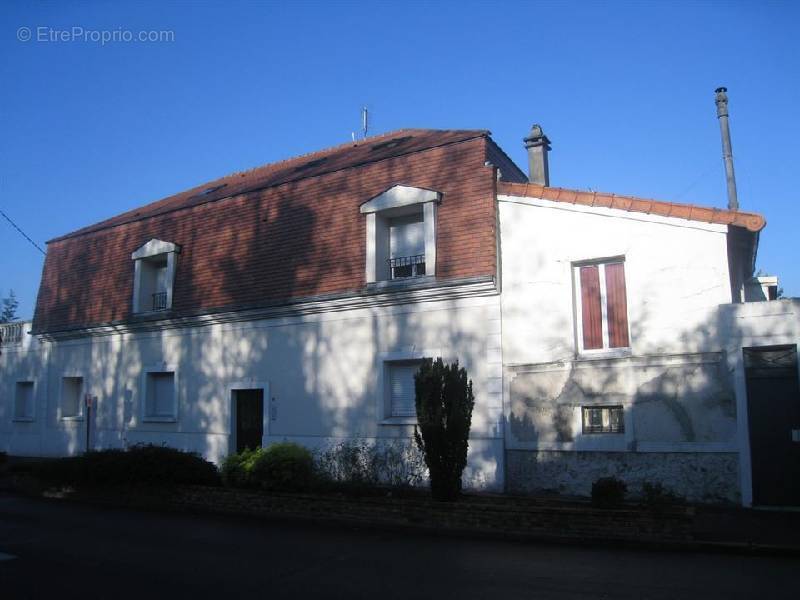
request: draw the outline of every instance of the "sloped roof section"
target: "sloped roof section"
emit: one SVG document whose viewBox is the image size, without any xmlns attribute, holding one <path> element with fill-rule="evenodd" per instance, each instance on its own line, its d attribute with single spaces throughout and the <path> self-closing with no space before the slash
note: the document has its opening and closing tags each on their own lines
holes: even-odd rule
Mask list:
<svg viewBox="0 0 800 600">
<path fill-rule="evenodd" d="M 135 209 L 51 240 L 50 242 L 76 236 L 223 199 L 258 190 L 277 186 L 420 151 L 491 135 L 488 130 L 459 130 L 403 129 L 307 154 L 229 175 Z"/>
<path fill-rule="evenodd" d="M 648 199 L 613 194 L 549 187 L 533 184 L 498 182 L 498 194 L 523 197 L 539 198 L 551 201 L 622 210 L 709 223 L 732 225 L 744 228 L 752 232 L 758 232 L 766 226 L 766 219 L 760 214 Z"/>
</svg>

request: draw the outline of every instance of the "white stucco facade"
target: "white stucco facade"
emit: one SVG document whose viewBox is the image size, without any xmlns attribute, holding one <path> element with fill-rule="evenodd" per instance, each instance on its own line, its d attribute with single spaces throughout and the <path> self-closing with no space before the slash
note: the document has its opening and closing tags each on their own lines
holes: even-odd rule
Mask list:
<svg viewBox="0 0 800 600">
<path fill-rule="evenodd" d="M 59 418 L 59 392 L 63 377 L 83 377 L 86 394 L 93 395 L 96 413 L 92 420 L 91 447 L 119 447 L 139 443 L 163 444 L 198 452 L 217 462 L 232 450 L 231 392 L 236 389 L 264 389 L 264 442 L 289 439 L 313 447 L 350 437 L 369 440 L 400 439 L 411 441 L 414 420 L 393 420 L 385 415 L 383 375 L 386 363 L 429 356 L 461 361 L 473 382 L 476 397 L 465 485 L 474 489 L 499 490 L 503 487 L 502 404 L 499 296 L 491 286 L 472 297 L 340 310 L 331 308 L 310 314 L 143 332 L 111 333 L 67 340 L 39 342 L 27 334 L 25 344 L 4 346 L 0 362 L 0 398 L 0 450 L 19 455 L 61 456 L 85 450 L 86 420 Z M 147 372 L 174 372 L 176 407 L 174 418 L 147 418 L 143 407 Z M 17 381 L 34 381 L 36 416 L 29 422 L 15 421 L 13 395 Z"/>
<path fill-rule="evenodd" d="M 625 479 L 634 493 L 646 483 L 658 483 L 694 501 L 752 502 L 742 347 L 797 343 L 797 315 L 785 308 L 791 301 L 731 305 L 727 226 L 529 198 L 500 196 L 504 381 L 504 404 L 506 412 L 507 484 L 513 490 L 588 495 L 593 481 L 605 475 Z M 629 347 L 581 352 L 579 294 L 574 265 L 606 258 L 624 262 Z M 611 405 L 620 408 L 625 426 L 616 433 L 584 433 L 582 410 Z"/>
<path fill-rule="evenodd" d="M 0 450 L 16 455 L 59 456 L 84 452 L 89 423 L 91 448 L 123 447 L 139 443 L 163 444 L 199 452 L 216 463 L 235 449 L 233 401 L 236 390 L 263 390 L 263 443 L 289 439 L 314 448 L 344 439 L 411 441 L 414 418 L 393 416 L 387 408 L 387 367 L 394 363 L 428 357 L 459 361 L 474 382 L 475 402 L 465 487 L 480 490 L 588 495 L 594 479 L 611 475 L 626 479 L 635 494 L 646 483 L 659 483 L 693 501 L 752 503 L 752 489 L 743 347 L 797 344 L 800 339 L 800 303 L 796 300 L 732 304 L 728 226 L 533 198 L 498 196 L 498 277 L 446 286 L 437 285 L 433 269 L 418 284 L 372 283 L 362 294 L 269 308 L 251 313 L 224 313 L 96 327 L 66 335 L 23 336 L 19 343 L 4 343 L 0 357 Z M 624 263 L 628 346 L 582 352 L 576 265 L 608 260 Z M 171 373 L 175 408 L 148 414 L 149 374 Z M 584 410 L 611 405 L 621 412 L 621 431 L 585 433 Z M 64 414 L 64 378 L 80 381 L 82 394 L 91 396 L 93 414 Z M 426 257 L 435 242 L 435 195 L 425 196 Z M 32 410 L 23 416 L 16 407 L 18 383 L 31 384 Z M 375 219 L 367 230 L 367 282 L 375 255 L 369 244 L 376 234 Z M 377 210 L 393 210 L 382 193 Z"/>
</svg>

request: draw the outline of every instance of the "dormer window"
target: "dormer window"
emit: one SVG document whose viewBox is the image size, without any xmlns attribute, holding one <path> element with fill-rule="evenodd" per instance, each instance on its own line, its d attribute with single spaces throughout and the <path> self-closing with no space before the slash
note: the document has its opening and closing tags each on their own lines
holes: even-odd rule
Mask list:
<svg viewBox="0 0 800 600">
<path fill-rule="evenodd" d="M 391 279 L 399 279 L 426 275 L 425 260 L 426 256 L 425 251 L 424 218 L 422 206 L 418 206 L 412 214 L 390 218 L 387 223 L 389 230 L 389 275 Z"/>
<path fill-rule="evenodd" d="M 367 216 L 366 237 L 366 282 L 371 283 L 398 280 L 409 280 L 420 277 L 435 275 L 436 254 L 435 233 L 436 204 L 440 201 L 440 194 L 436 191 L 399 185 L 391 188 L 362 205 L 361 212 Z"/>
<path fill-rule="evenodd" d="M 170 310 L 172 306 L 173 286 L 176 263 L 176 256 L 180 249 L 175 243 L 152 239 L 137 250 L 132 255 L 135 264 L 134 275 L 133 314 L 158 312 Z"/>
</svg>

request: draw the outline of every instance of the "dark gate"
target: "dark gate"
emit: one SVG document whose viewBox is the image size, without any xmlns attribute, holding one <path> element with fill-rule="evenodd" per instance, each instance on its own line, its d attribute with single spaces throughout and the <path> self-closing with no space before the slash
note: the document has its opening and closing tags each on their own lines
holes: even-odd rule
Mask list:
<svg viewBox="0 0 800 600">
<path fill-rule="evenodd" d="M 750 348 L 744 348 L 748 405 L 749 430 L 754 504 L 787 506 L 800 504 L 800 385 L 798 381 L 797 345 Z"/>
<path fill-rule="evenodd" d="M 234 394 L 236 425 L 236 453 L 241 452 L 246 448 L 255 449 L 261 447 L 263 435 L 263 389 L 245 389 L 243 390 L 234 390 Z"/>
</svg>

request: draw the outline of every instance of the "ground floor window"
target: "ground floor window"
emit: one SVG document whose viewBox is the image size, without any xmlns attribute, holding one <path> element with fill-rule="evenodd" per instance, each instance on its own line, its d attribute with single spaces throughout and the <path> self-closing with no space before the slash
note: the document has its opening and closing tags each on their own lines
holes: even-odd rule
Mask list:
<svg viewBox="0 0 800 600">
<path fill-rule="evenodd" d="M 387 395 L 388 414 L 392 417 L 416 417 L 414 374 L 418 371 L 422 361 L 417 360 L 387 363 L 388 386 Z"/>
<path fill-rule="evenodd" d="M 61 418 L 76 418 L 82 415 L 83 377 L 69 376 L 71 377 L 63 377 L 62 381 L 61 404 Z"/>
<path fill-rule="evenodd" d="M 145 405 L 145 419 L 174 419 L 176 415 L 175 392 L 175 374 L 172 372 L 148 372 L 146 376 Z"/>
<path fill-rule="evenodd" d="M 31 381 L 18 381 L 16 384 L 15 394 L 14 415 L 15 420 L 33 420 L 34 416 L 34 383 Z"/>
</svg>

